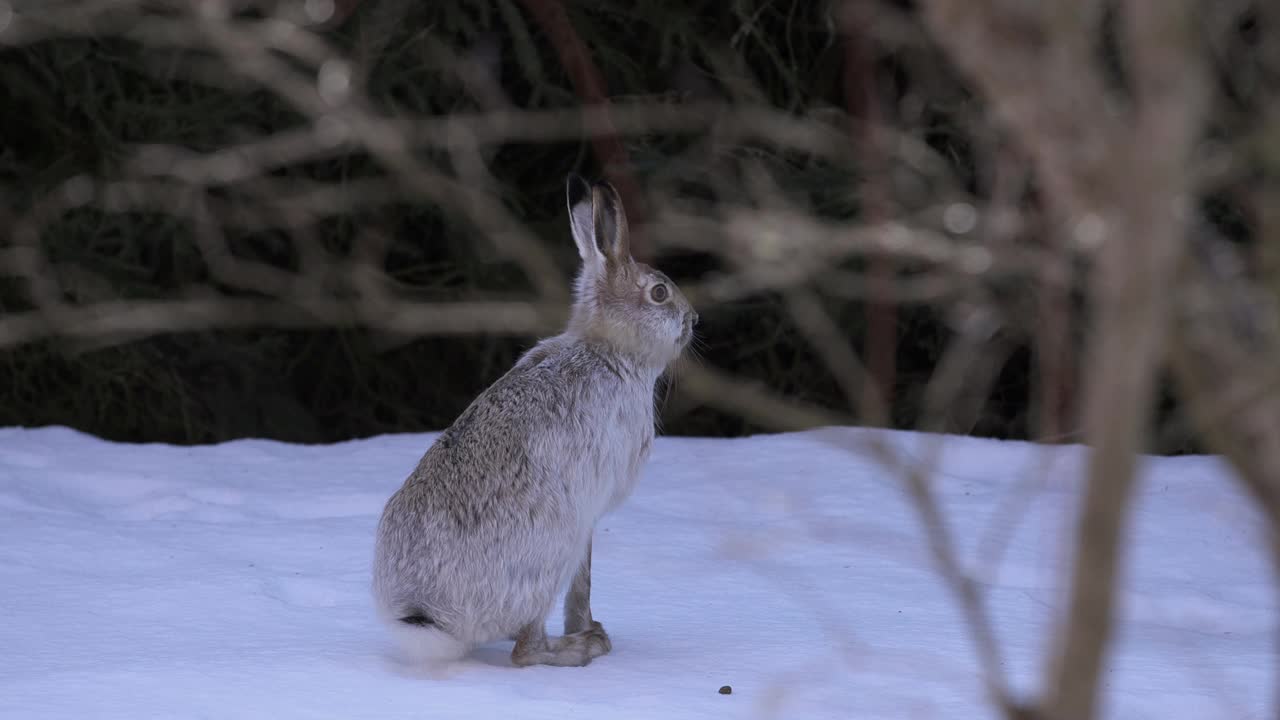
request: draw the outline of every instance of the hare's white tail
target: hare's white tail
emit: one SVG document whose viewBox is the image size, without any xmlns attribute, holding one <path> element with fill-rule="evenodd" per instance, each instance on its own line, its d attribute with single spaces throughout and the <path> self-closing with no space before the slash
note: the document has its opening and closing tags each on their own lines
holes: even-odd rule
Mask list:
<svg viewBox="0 0 1280 720">
<path fill-rule="evenodd" d="M 392 635 L 409 663 L 430 668 L 439 668 L 460 659 L 466 655 L 470 648 L 464 643 L 431 624 L 422 624 L 414 622 L 410 619 L 398 620 L 388 622 Z"/>
</svg>

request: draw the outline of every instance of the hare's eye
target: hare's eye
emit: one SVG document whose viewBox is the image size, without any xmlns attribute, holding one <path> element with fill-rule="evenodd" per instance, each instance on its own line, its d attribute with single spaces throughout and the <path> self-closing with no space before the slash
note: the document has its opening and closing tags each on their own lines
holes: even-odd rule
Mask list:
<svg viewBox="0 0 1280 720">
<path fill-rule="evenodd" d="M 650 297 L 654 303 L 660 304 L 666 301 L 669 297 L 670 293 L 666 285 L 662 283 L 657 283 L 650 290 Z"/>
</svg>

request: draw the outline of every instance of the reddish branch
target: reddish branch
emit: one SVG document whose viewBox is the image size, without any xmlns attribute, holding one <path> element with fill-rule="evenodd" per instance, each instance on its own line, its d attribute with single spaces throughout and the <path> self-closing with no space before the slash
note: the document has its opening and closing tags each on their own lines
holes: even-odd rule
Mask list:
<svg viewBox="0 0 1280 720">
<path fill-rule="evenodd" d="M 607 90 L 603 77 L 591 59 L 589 49 L 575 30 L 562 3 L 558 0 L 522 0 L 522 4 L 549 38 L 558 53 L 561 63 L 580 98 L 587 105 L 608 106 Z M 644 208 L 638 186 L 630 172 L 628 155 L 618 135 L 612 131 L 593 136 L 594 153 L 607 178 L 617 189 L 626 207 L 632 234 L 631 249 L 637 259 L 646 260 L 650 255 L 650 248 L 643 238 Z"/>
<path fill-rule="evenodd" d="M 332 14 L 325 24 L 330 27 L 337 27 L 344 23 L 355 11 L 361 4 L 363 0 L 334 0 L 334 9 Z"/>
<path fill-rule="evenodd" d="M 607 87 L 600 72 L 591 59 L 589 49 L 575 30 L 562 3 L 558 0 L 521 0 L 523 5 L 550 40 L 575 90 L 586 106 L 608 106 Z M 631 230 L 631 250 L 638 260 L 650 259 L 650 249 L 644 238 L 643 227 L 646 215 L 638 185 L 629 170 L 628 154 L 617 133 L 611 131 L 594 135 L 592 142 L 595 155 L 606 177 L 618 190 L 627 209 Z M 360 5 L 363 0 L 335 0 L 335 10 L 326 25 L 330 27 L 341 25 Z"/>
<path fill-rule="evenodd" d="M 875 132 L 881 119 L 869 28 L 873 21 L 866 0 L 855 0 L 847 4 L 843 14 L 845 58 L 844 79 L 844 95 L 861 161 L 861 169 L 867 179 L 861 184 L 864 218 L 870 224 L 879 224 L 887 218 L 889 201 L 883 180 L 886 162 Z M 893 261 L 885 256 L 871 259 L 869 275 L 874 286 L 884 289 L 883 293 L 867 302 L 865 352 L 869 387 L 862 392 L 864 397 L 877 397 L 888 407 L 892 407 L 896 369 L 897 333 L 897 307 L 890 295 L 894 273 Z"/>
<path fill-rule="evenodd" d="M 1038 355 L 1039 423 L 1037 435 L 1043 441 L 1054 442 L 1074 436 L 1074 367 L 1071 350 L 1071 329 L 1074 315 L 1068 291 L 1054 283 L 1046 281 L 1041 283 L 1038 294 L 1039 310 L 1041 321 L 1036 340 L 1036 351 Z M 1062 232 L 1048 231 L 1049 242 L 1054 243 L 1064 259 L 1070 251 L 1067 246 L 1070 241 Z"/>
</svg>

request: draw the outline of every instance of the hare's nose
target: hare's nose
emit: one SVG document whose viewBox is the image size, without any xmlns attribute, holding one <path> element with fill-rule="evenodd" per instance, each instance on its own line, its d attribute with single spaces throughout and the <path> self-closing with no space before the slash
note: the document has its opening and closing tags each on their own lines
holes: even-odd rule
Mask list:
<svg viewBox="0 0 1280 720">
<path fill-rule="evenodd" d="M 690 310 L 690 323 L 691 327 L 697 325 L 699 321 L 699 317 L 698 312 Z"/>
</svg>

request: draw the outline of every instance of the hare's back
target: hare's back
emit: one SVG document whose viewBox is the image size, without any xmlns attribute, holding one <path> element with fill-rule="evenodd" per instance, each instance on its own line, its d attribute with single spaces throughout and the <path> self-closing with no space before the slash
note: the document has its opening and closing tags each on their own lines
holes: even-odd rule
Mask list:
<svg viewBox="0 0 1280 720">
<path fill-rule="evenodd" d="M 600 483 L 609 484 L 624 456 L 632 456 L 633 432 L 619 429 L 619 415 L 637 414 L 637 429 L 645 427 L 644 413 L 619 413 L 623 406 L 643 404 L 643 400 L 629 401 L 625 383 L 591 349 L 568 343 L 544 342 L 530 351 L 511 370 L 480 395 L 435 442 L 422 459 L 409 481 L 436 514 L 442 511 L 465 525 L 490 519 L 492 515 L 528 515 L 549 508 L 581 510 L 570 506 L 598 504 L 599 495 L 613 493 L 612 487 L 595 487 Z"/>
<path fill-rule="evenodd" d="M 548 470 L 546 459 L 539 456 L 540 437 L 561 420 L 560 401 L 555 390 L 538 390 L 538 385 L 523 373 L 512 372 L 503 377 L 480 396 L 439 436 L 423 457 L 411 477 L 411 482 L 442 490 L 454 497 L 475 497 L 491 499 L 516 492 Z"/>
</svg>

